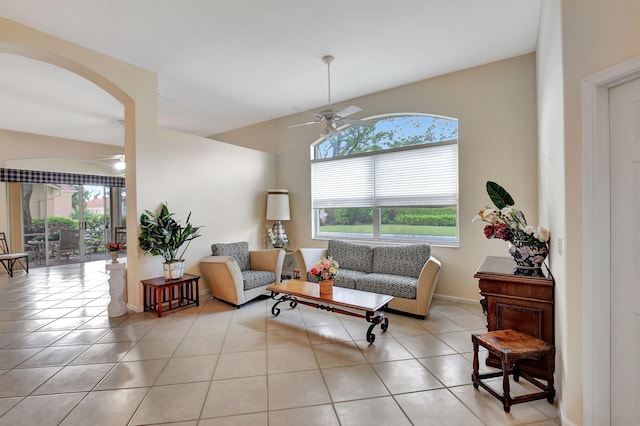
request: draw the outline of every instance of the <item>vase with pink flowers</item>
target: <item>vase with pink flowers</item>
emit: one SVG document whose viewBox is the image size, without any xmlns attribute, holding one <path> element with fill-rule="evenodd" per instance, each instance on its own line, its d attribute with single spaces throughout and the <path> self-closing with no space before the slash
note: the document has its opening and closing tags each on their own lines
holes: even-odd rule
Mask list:
<svg viewBox="0 0 640 426">
<path fill-rule="evenodd" d="M 333 282 L 337 275 L 340 264 L 331 257 L 324 257 L 315 264 L 310 270 L 311 276 L 319 278 L 320 294 L 330 294 L 333 290 Z"/>
</svg>

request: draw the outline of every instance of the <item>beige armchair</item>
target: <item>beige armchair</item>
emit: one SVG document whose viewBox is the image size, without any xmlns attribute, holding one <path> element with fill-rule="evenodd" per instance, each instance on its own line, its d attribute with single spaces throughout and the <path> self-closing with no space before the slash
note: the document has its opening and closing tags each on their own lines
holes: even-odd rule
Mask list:
<svg viewBox="0 0 640 426">
<path fill-rule="evenodd" d="M 212 256 L 205 257 L 200 262 L 201 273 L 208 286 L 212 296 L 235 306 L 239 306 L 260 296 L 267 294 L 266 287 L 280 280 L 285 255 L 285 251 L 281 249 L 275 249 L 249 250 L 247 241 L 238 243 L 212 244 Z"/>
</svg>

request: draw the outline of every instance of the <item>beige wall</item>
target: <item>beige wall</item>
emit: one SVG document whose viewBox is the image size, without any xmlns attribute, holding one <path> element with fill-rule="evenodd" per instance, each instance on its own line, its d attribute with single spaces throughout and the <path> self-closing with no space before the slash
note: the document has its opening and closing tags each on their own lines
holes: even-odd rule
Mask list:
<svg viewBox="0 0 640 426">
<path fill-rule="evenodd" d="M 156 210 L 162 202 L 167 202 L 171 212 L 175 212 L 178 219 L 185 220 L 189 212 L 192 212 L 191 223 L 202 227 L 203 236 L 193 241 L 185 255 L 187 272 L 199 273 L 198 263 L 201 258 L 211 254 L 210 244 L 217 242 L 248 241 L 251 248 L 266 248 L 266 230 L 265 226 L 266 198 L 268 189 L 275 185 L 275 155 L 164 129 L 158 129 L 156 143 L 153 150 L 139 156 L 138 175 L 146 177 L 145 185 L 153 188 L 139 193 L 138 204 L 141 209 Z M 148 277 L 162 275 L 162 258 L 147 256 L 141 264 L 141 276 Z"/>
<path fill-rule="evenodd" d="M 433 252 L 444 264 L 436 290 L 438 294 L 474 300 L 479 299 L 477 282 L 472 276 L 485 255 L 507 255 L 507 246 L 504 241 L 484 239 L 481 224 L 470 222 L 478 210 L 490 202 L 485 190 L 485 182 L 490 179 L 501 183 L 511 192 L 531 223 L 537 223 L 537 155 L 535 55 L 529 54 L 358 98 L 336 105 L 336 109 L 353 103 L 364 109 L 356 118 L 396 112 L 411 112 L 437 114 L 459 119 L 459 144 L 460 248 L 434 247 Z M 292 220 L 284 223 L 294 247 L 323 246 L 325 242 L 311 240 L 310 186 L 310 146 L 318 137 L 321 125 L 292 128 L 286 126 L 309 120 L 307 115 L 297 114 L 215 136 L 218 140 L 267 149 L 277 148 L 277 185 L 290 191 Z"/>
<path fill-rule="evenodd" d="M 544 0 L 538 52 L 539 109 L 544 116 L 540 120 L 540 152 L 549 157 L 541 159 L 540 208 L 548 217 L 555 237 L 552 258 L 553 269 L 556 280 L 556 344 L 559 352 L 557 373 L 560 387 L 560 413 L 564 424 L 579 425 L 592 423 L 592 419 L 583 418 L 582 386 L 584 338 L 583 331 L 584 317 L 593 313 L 583 311 L 584 295 L 583 272 L 583 232 L 582 107 L 581 84 L 583 79 L 640 55 L 640 27 L 637 23 L 640 15 L 640 3 L 636 0 L 612 0 L 605 2 L 597 0 L 562 0 L 560 12 L 556 0 Z M 563 254 L 558 253 L 558 236 L 563 237 Z M 562 72 L 562 80 L 557 76 Z"/>
<path fill-rule="evenodd" d="M 565 247 L 560 251 L 561 246 L 565 246 L 565 201 L 564 149 L 562 142 L 564 137 L 561 13 L 561 4 L 555 0 L 543 2 L 538 42 L 537 57 L 538 121 L 539 131 L 539 208 L 540 216 L 544 222 L 549 224 L 551 235 L 549 262 L 556 282 L 555 295 L 555 341 L 557 349 L 556 366 L 556 378 L 558 398 L 561 413 L 564 419 L 567 406 L 574 406 L 581 396 L 580 363 L 576 363 L 567 338 L 567 305 L 569 304 L 567 287 Z"/>
</svg>

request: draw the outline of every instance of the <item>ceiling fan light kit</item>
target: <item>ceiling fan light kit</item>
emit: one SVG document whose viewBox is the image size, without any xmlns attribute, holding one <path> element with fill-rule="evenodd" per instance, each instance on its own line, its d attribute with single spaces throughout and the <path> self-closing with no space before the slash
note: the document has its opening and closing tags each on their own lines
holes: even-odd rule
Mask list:
<svg viewBox="0 0 640 426">
<path fill-rule="evenodd" d="M 126 169 L 125 154 L 123 153 L 119 153 L 121 154 L 117 154 L 110 156 L 102 157 L 109 160 L 116 160 L 116 161 L 113 165 L 113 167 L 117 170 L 121 171 Z"/>
<path fill-rule="evenodd" d="M 331 64 L 336 58 L 331 55 L 324 55 L 321 60 L 327 65 L 328 99 L 328 108 L 317 113 L 309 113 L 317 118 L 316 120 L 288 126 L 291 127 L 296 127 L 320 123 L 324 123 L 325 127 L 320 137 L 327 138 L 339 133 L 338 126 L 347 124 L 361 126 L 372 127 L 376 124 L 369 121 L 344 118 L 363 110 L 357 106 L 351 105 L 337 111 L 332 110 L 331 95 Z"/>
<path fill-rule="evenodd" d="M 124 157 L 120 159 L 114 164 L 114 168 L 117 170 L 125 170 L 126 168 L 126 164 L 124 160 Z"/>
</svg>

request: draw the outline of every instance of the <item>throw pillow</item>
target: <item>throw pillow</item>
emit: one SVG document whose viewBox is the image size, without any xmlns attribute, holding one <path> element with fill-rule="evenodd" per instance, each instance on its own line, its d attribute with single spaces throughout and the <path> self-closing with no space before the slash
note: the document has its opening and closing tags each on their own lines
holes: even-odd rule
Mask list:
<svg viewBox="0 0 640 426">
<path fill-rule="evenodd" d="M 234 258 L 242 271 L 250 270 L 250 263 L 248 242 L 235 242 L 233 243 L 222 243 L 212 244 L 211 248 L 213 256 L 230 256 Z"/>
</svg>

